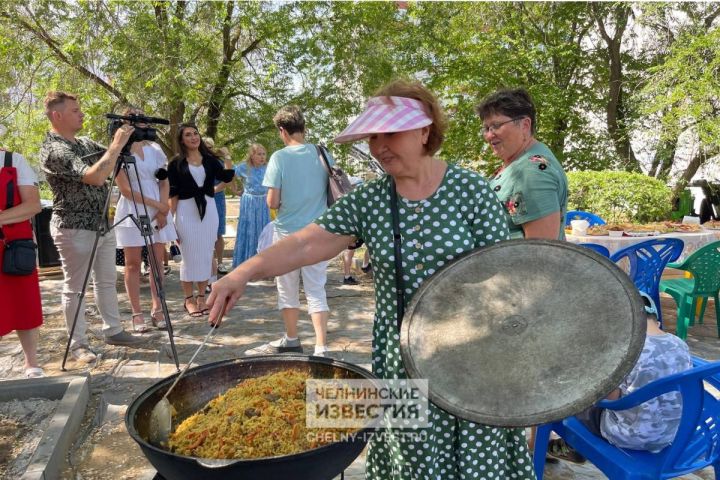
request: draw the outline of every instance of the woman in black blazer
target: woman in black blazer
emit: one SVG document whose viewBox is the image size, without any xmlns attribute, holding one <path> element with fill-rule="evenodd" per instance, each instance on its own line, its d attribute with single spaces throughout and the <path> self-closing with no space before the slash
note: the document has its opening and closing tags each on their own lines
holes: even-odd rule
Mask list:
<svg viewBox="0 0 720 480">
<path fill-rule="evenodd" d="M 179 154 L 175 156 L 168 166 L 168 177 L 170 185 L 169 197 L 178 236 L 178 242 L 183 258 L 180 274 L 181 283 L 185 297 L 184 308 L 191 317 L 198 317 L 208 313 L 205 301 L 205 289 L 211 274 L 212 259 L 218 226 L 218 214 L 214 198 L 215 179 L 225 183 L 230 182 L 234 175 L 234 171 L 225 169 L 223 164 L 209 149 L 204 143 L 196 126 L 189 124 L 182 124 L 178 130 L 177 141 Z M 197 296 L 193 293 L 197 286 Z"/>
</svg>

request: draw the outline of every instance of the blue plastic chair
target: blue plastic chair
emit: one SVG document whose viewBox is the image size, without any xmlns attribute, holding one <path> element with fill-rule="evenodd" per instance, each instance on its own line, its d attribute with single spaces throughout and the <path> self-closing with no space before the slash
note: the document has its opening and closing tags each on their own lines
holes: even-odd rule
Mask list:
<svg viewBox="0 0 720 480">
<path fill-rule="evenodd" d="M 608 249 L 604 246 L 599 244 L 589 243 L 581 243 L 577 245 L 593 250 L 598 253 L 606 257 L 610 257 L 610 253 Z"/>
<path fill-rule="evenodd" d="M 697 367 L 707 365 L 714 362 L 695 356 L 691 355 L 691 359 L 692 361 L 693 367 Z M 705 383 L 706 382 L 711 385 L 716 389 L 720 391 L 720 375 L 714 375 L 716 376 L 709 377 L 705 379 Z"/>
<path fill-rule="evenodd" d="M 658 453 L 619 448 L 592 433 L 575 417 L 569 417 L 561 421 L 540 426 L 537 432 L 533 462 L 538 480 L 542 480 L 548 443 L 551 431 L 555 431 L 573 448 L 585 457 L 611 479 L 651 480 L 672 478 L 693 472 L 713 465 L 716 479 L 720 477 L 720 402 L 704 388 L 703 379 L 717 381 L 717 376 L 720 372 L 720 361 L 695 367 L 687 371 L 657 380 L 623 398 L 613 401 L 602 400 L 598 406 L 612 410 L 624 410 L 638 405 L 665 393 L 679 391 L 682 396 L 682 415 L 678 430 L 672 443 Z"/>
<path fill-rule="evenodd" d="M 609 258 L 616 263 L 626 258 L 629 264 L 628 275 L 639 290 L 648 293 L 654 301 L 658 311 L 658 320 L 662 328 L 662 310 L 659 295 L 659 287 L 662 274 L 667 264 L 679 258 L 684 248 L 684 242 L 676 238 L 655 238 L 626 247 L 618 251 Z"/>
<path fill-rule="evenodd" d="M 572 220 L 587 220 L 590 226 L 603 225 L 607 223 L 600 217 L 592 213 L 583 211 L 570 211 L 566 213 L 566 226 L 570 226 Z"/>
</svg>

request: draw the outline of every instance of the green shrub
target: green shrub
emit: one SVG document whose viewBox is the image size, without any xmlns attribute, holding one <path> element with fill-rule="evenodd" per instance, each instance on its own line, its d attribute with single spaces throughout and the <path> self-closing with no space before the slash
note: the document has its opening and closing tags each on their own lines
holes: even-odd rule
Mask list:
<svg viewBox="0 0 720 480">
<path fill-rule="evenodd" d="M 52 192 L 48 183 L 44 181 L 40 181 L 42 182 L 39 182 L 39 194 L 41 199 L 46 200 L 52 200 L 53 198 L 52 196 Z"/>
<path fill-rule="evenodd" d="M 569 187 L 569 210 L 581 210 L 591 212 L 600 216 L 608 222 L 633 222 L 642 223 L 669 219 L 671 210 L 671 189 L 659 180 L 642 174 L 617 171 L 577 171 L 568 173 Z"/>
</svg>

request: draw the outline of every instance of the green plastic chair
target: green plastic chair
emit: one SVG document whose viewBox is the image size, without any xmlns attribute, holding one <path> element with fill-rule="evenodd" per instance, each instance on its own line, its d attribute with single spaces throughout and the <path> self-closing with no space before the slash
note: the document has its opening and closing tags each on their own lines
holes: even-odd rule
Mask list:
<svg viewBox="0 0 720 480">
<path fill-rule="evenodd" d="M 677 336 L 682 339 L 686 339 L 688 327 L 694 325 L 694 319 L 698 299 L 702 304 L 698 322 L 702 324 L 706 306 L 710 297 L 714 298 L 715 303 L 716 319 L 718 326 L 718 334 L 720 338 L 720 301 L 719 297 L 720 285 L 720 240 L 704 246 L 692 254 L 682 262 L 667 264 L 668 267 L 686 271 L 691 273 L 694 278 L 685 278 L 664 280 L 660 282 L 659 290 L 672 296 L 678 306 L 677 317 Z"/>
</svg>

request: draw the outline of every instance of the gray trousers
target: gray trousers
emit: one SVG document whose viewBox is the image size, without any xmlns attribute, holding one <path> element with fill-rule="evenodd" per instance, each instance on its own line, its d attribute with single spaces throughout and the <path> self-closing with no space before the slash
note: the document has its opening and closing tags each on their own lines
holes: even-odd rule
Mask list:
<svg viewBox="0 0 720 480">
<path fill-rule="evenodd" d="M 51 226 L 51 234 L 60 257 L 64 278 L 62 294 L 62 302 L 68 335 L 71 329 L 78 302 L 78 298 L 89 263 L 91 251 L 96 235 L 95 231 L 75 229 L 59 229 Z M 101 315 L 103 323 L 102 332 L 106 338 L 123 331 L 120 319 L 116 284 L 117 278 L 115 262 L 116 239 L 113 233 L 109 232 L 99 238 L 98 245 L 92 268 L 92 281 L 96 305 Z M 84 299 L 78 315 L 71 347 L 87 346 L 85 308 Z"/>
</svg>

